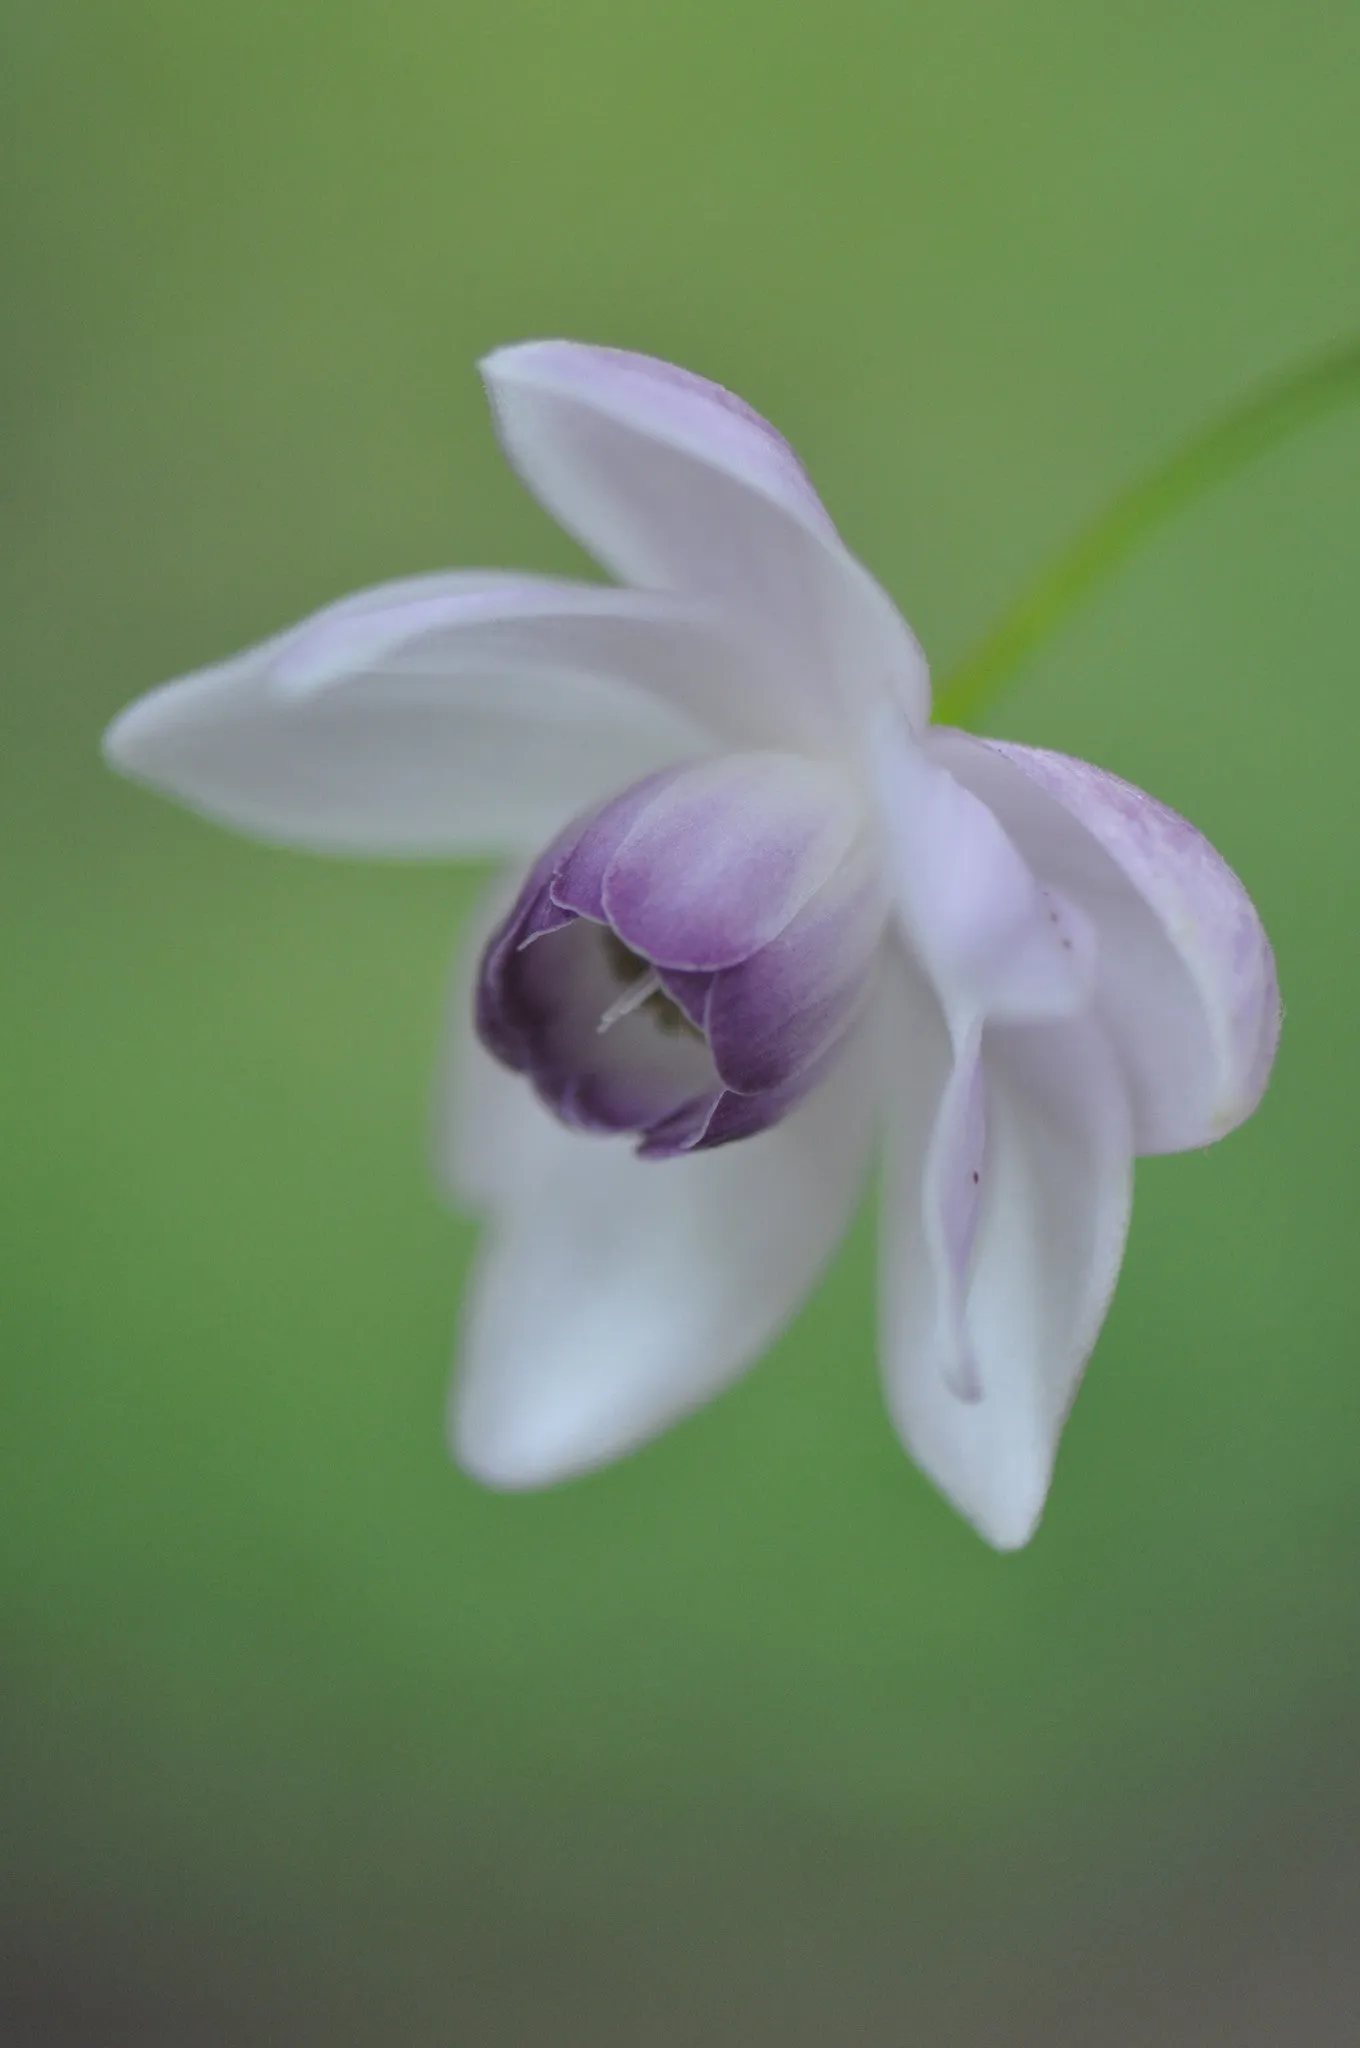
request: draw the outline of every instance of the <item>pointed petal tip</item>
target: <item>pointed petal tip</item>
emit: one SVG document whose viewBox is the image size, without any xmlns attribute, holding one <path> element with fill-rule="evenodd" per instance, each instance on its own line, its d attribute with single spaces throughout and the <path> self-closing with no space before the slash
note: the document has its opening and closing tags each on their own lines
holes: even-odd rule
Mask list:
<svg viewBox="0 0 1360 2048">
<path fill-rule="evenodd" d="M 606 389 L 617 380 L 618 371 L 634 361 L 645 365 L 650 359 L 609 347 L 558 337 L 541 337 L 500 345 L 481 356 L 476 367 L 494 410 L 498 391 L 507 389 L 553 391 L 583 395 L 604 382 Z M 609 378 L 611 367 L 616 377 Z"/>
<path fill-rule="evenodd" d="M 587 350 L 589 345 L 572 342 L 561 338 L 542 337 L 498 345 L 480 357 L 476 367 L 485 382 L 508 377 L 532 368 L 536 362 L 540 364 L 560 351 L 569 355 L 577 350 Z"/>
<path fill-rule="evenodd" d="M 100 741 L 100 754 L 106 765 L 117 772 L 129 773 L 130 748 L 128 731 L 133 707 L 128 707 L 118 714 L 103 731 Z"/>
<path fill-rule="evenodd" d="M 101 736 L 100 751 L 105 764 L 114 771 L 129 778 L 146 781 L 156 779 L 156 739 L 160 724 L 159 713 L 167 685 L 139 698 L 124 708 L 108 725 Z"/>
<path fill-rule="evenodd" d="M 639 1448 L 648 1431 L 620 1435 L 615 1413 L 593 1411 L 588 1388 L 578 1388 L 587 1398 L 563 1401 L 486 1399 L 486 1384 L 477 1390 L 484 1398 L 470 1398 L 461 1377 L 455 1380 L 449 1411 L 449 1446 L 454 1461 L 470 1478 L 492 1491 L 511 1493 L 538 1491 L 581 1478 Z"/>
<path fill-rule="evenodd" d="M 541 1447 L 519 1444 L 512 1440 L 498 1441 L 493 1435 L 484 1440 L 477 1434 L 456 1428 L 451 1432 L 450 1449 L 454 1462 L 465 1475 L 491 1492 L 519 1493 L 543 1490 L 577 1475 L 577 1468 L 571 1464 L 564 1465 L 542 1455 Z"/>
<path fill-rule="evenodd" d="M 961 1485 L 959 1472 L 945 1473 L 927 1463 L 922 1467 L 947 1504 L 989 1548 L 1005 1556 L 1026 1548 L 1035 1536 L 1042 1521 L 1052 1483 L 1053 1463 L 1036 1458 L 1025 1470 L 1017 1463 L 1006 1473 L 973 1471 Z M 976 1415 L 982 1404 L 954 1396 L 962 1405 Z M 905 1442 L 906 1434 L 903 1424 L 894 1418 L 899 1434 Z M 921 1463 L 910 1444 L 905 1444 L 910 1454 Z"/>
<path fill-rule="evenodd" d="M 998 1484 L 968 1500 L 957 1499 L 955 1505 L 987 1545 L 1000 1554 L 1010 1555 L 1027 1547 L 1036 1534 L 1045 1512 L 1054 1474 L 1055 1458 L 1036 1449 L 1036 1456 L 1024 1465 L 1017 1463 Z"/>
<path fill-rule="evenodd" d="M 1007 1556 L 1014 1555 L 1028 1547 L 1036 1534 L 1042 1518 L 1044 1502 L 1040 1501 L 1031 1511 L 1023 1514 L 993 1519 L 983 1517 L 970 1519 L 977 1533 L 988 1546 L 999 1554 Z"/>
<path fill-rule="evenodd" d="M 994 1552 L 1010 1554 L 1026 1548 L 1040 1528 L 1051 1488 L 1055 1461 L 1035 1443 L 1028 1454 L 1017 1444 L 1008 1457 L 992 1460 L 975 1459 L 943 1465 L 937 1458 L 923 1455 L 917 1418 L 894 1403 L 890 1386 L 887 1409 L 902 1446 L 949 1506 Z M 989 1398 L 985 1385 L 972 1395 L 949 1384 L 948 1397 L 970 1419 L 973 1430 L 983 1427 Z"/>
</svg>

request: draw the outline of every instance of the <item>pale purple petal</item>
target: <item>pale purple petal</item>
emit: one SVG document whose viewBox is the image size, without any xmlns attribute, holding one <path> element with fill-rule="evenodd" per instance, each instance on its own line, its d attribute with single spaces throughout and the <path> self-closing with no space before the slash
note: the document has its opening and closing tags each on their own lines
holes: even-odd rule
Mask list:
<svg viewBox="0 0 1360 2048">
<path fill-rule="evenodd" d="M 645 1003 L 605 1024 L 626 988 L 609 953 L 607 928 L 554 907 L 549 886 L 559 850 L 552 848 L 537 862 L 512 909 L 485 949 L 476 989 L 476 1027 L 481 1040 L 503 1065 L 523 1075 L 562 1122 L 584 1130 L 633 1134 L 664 1123 L 693 1104 L 711 1102 L 722 1090 L 708 1047 L 696 1033 L 657 1017 L 656 1003 Z"/>
<path fill-rule="evenodd" d="M 779 828 L 797 814 L 810 775 L 817 804 L 839 806 L 845 786 L 795 758 L 729 757 L 706 768 L 669 771 L 623 793 L 592 817 L 577 820 L 540 856 L 483 954 L 475 1003 L 478 1034 L 500 1063 L 525 1076 L 562 1121 L 582 1129 L 634 1133 L 648 1158 L 727 1143 L 773 1126 L 819 1082 L 869 1004 L 887 909 L 871 848 L 859 840 L 806 900 Z M 656 862 L 658 875 L 672 874 L 677 906 L 662 935 L 686 937 L 691 953 L 758 950 L 732 967 L 696 969 L 657 964 L 619 916 L 605 886 L 661 798 L 680 792 L 689 832 Z M 695 945 L 692 919 L 708 901 L 712 912 Z M 657 837 L 663 848 L 674 840 L 674 816 L 664 819 Z M 703 866 L 726 848 L 706 893 Z M 816 854 L 817 816 L 799 857 Z M 798 904 L 781 930 L 773 910 Z M 742 868 L 754 830 L 755 866 Z M 771 782 L 782 789 L 783 806 L 771 802 Z"/>
<path fill-rule="evenodd" d="M 937 992 L 953 1031 L 961 1032 L 982 1018 L 1019 1022 L 1072 1015 L 1090 1000 L 1096 975 L 1095 934 L 1088 917 L 1058 890 L 1042 886 L 992 811 L 892 719 L 882 721 L 872 764 L 898 917 L 906 945 Z"/>
<path fill-rule="evenodd" d="M 743 962 L 712 976 L 698 1019 L 707 1033 L 717 1070 L 729 1087 L 748 1094 L 786 1087 L 813 1066 L 850 1028 L 863 1011 L 872 990 L 887 912 L 878 867 L 860 844 L 776 937 Z M 679 990 L 693 1001 L 699 991 Z"/>
<path fill-rule="evenodd" d="M 454 1058 L 464 1073 L 453 1094 L 483 1104 L 477 1141 L 485 1157 L 463 1157 L 457 1180 L 491 1205 L 492 1219 L 471 1285 L 450 1420 L 456 1453 L 473 1476 L 500 1487 L 534 1487 L 569 1478 L 628 1452 L 727 1385 L 764 1352 L 812 1285 L 853 1214 L 871 1144 L 874 1100 L 868 1071 L 850 1061 L 780 1127 L 744 1143 L 660 1163 L 636 1158 L 622 1141 L 581 1136 L 557 1125 L 527 1088 L 511 1086 L 473 1041 L 461 1009 L 454 1016 Z"/>
<path fill-rule="evenodd" d="M 639 1156 L 654 1160 L 670 1159 L 698 1149 L 711 1149 L 751 1138 L 780 1124 L 815 1092 L 821 1090 L 841 1064 L 858 1065 L 866 1056 L 867 1036 L 861 1027 L 876 988 L 870 981 L 863 988 L 860 1014 L 815 1054 L 778 1083 L 758 1092 L 744 1093 L 729 1088 L 716 1091 L 706 1098 L 698 1098 L 667 1120 L 650 1128 L 638 1145 Z"/>
<path fill-rule="evenodd" d="M 795 755 L 733 754 L 692 766 L 661 780 L 618 844 L 603 875 L 600 900 L 609 922 L 629 946 L 660 966 L 690 971 L 721 969 L 746 959 L 777 936 L 839 868 L 863 829 L 859 800 L 851 782 L 831 768 Z"/>
<path fill-rule="evenodd" d="M 836 543 L 837 532 L 798 456 L 783 436 L 749 404 L 716 382 L 661 359 L 616 348 L 558 341 L 510 345 L 489 356 L 483 366 L 490 390 L 527 388 L 568 398 L 674 448 L 689 451 L 777 505 L 820 538 Z"/>
<path fill-rule="evenodd" d="M 911 1454 L 958 1509 L 999 1549 L 1027 1542 L 1042 1511 L 1061 1428 L 1108 1305 L 1122 1256 L 1131 1194 L 1131 1133 L 1126 1089 L 1099 1022 L 1089 1015 L 1046 1024 L 991 1026 L 982 1035 L 983 1112 L 969 1082 L 965 1113 L 955 1120 L 952 1168 L 932 1182 L 931 1145 L 940 1132 L 940 1106 L 954 1063 L 948 1030 L 927 989 L 905 977 L 895 988 L 891 1042 L 901 1048 L 901 1081 L 888 1094 L 887 1170 L 882 1219 L 882 1350 L 887 1404 Z M 965 1328 L 979 1399 L 958 1397 L 951 1325 L 941 1301 L 963 1269 Z M 968 1192 L 978 1158 L 979 1192 L 975 1210 Z M 946 1206 L 932 1223 L 931 1194 Z"/>
<path fill-rule="evenodd" d="M 718 599 L 757 623 L 782 663 L 779 727 L 791 740 L 835 741 L 878 691 L 890 691 L 918 726 L 929 716 L 928 672 L 920 649 L 888 597 L 843 546 L 792 452 L 774 429 L 722 388 L 650 357 L 551 340 L 499 350 L 482 364 L 501 438 L 510 460 L 547 510 L 622 581 L 647 589 L 686 591 Z"/>
<path fill-rule="evenodd" d="M 658 969 L 659 978 L 665 990 L 681 1011 L 697 1028 L 706 1031 L 708 1004 L 717 975 L 713 972 L 689 972 L 663 967 Z"/>
<path fill-rule="evenodd" d="M 1162 1153 L 1206 1144 L 1240 1123 L 1257 1106 L 1268 1079 L 1279 1035 L 1280 1007 L 1272 950 L 1250 899 L 1236 876 L 1201 834 L 1171 810 L 1112 774 L 1060 754 L 943 731 L 932 736 L 931 751 L 997 815 L 1038 874 L 1082 907 L 1098 931 L 1097 1000 L 1126 1072 L 1133 1101 L 1137 1150 Z"/>
<path fill-rule="evenodd" d="M 488 574 L 419 578 L 349 598 L 233 660 L 153 692 L 124 711 L 105 738 L 111 764 L 217 820 L 267 840 L 321 851 L 405 855 L 450 855 L 542 843 L 574 813 L 661 765 L 709 750 L 712 738 L 680 709 L 687 675 L 726 672 L 734 690 L 745 656 L 709 620 L 637 594 Z"/>
<path fill-rule="evenodd" d="M 602 923 L 609 923 L 604 901 L 604 883 L 616 853 L 638 819 L 659 792 L 686 770 L 668 768 L 628 786 L 590 816 L 579 819 L 564 837 L 555 857 L 551 886 L 552 900 L 561 908 Z"/>
</svg>

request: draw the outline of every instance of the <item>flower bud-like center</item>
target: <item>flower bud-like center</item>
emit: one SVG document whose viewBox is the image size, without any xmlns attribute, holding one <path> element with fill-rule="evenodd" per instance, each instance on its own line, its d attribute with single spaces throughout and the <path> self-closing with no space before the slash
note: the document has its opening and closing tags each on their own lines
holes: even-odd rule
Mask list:
<svg viewBox="0 0 1360 2048">
<path fill-rule="evenodd" d="M 780 1120 L 816 1085 L 842 1050 L 867 998 L 886 912 L 854 792 L 838 774 L 795 756 L 752 753 L 671 771 L 636 785 L 569 829 L 537 860 L 512 910 L 485 948 L 478 982 L 477 1023 L 482 1041 L 502 1063 L 526 1075 L 557 1117 L 576 1128 L 633 1135 L 645 1156 L 666 1157 L 751 1136 Z"/>
</svg>

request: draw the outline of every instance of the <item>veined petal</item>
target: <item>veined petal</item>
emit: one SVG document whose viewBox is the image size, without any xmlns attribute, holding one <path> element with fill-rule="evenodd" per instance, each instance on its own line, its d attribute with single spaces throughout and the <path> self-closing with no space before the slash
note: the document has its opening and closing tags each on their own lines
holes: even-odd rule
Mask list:
<svg viewBox="0 0 1360 2048">
<path fill-rule="evenodd" d="M 868 1158 L 875 1103 L 869 1072 L 854 1061 L 841 1062 L 826 1084 L 778 1127 L 737 1145 L 659 1162 L 639 1158 L 622 1142 L 566 1130 L 475 1043 L 461 1003 L 454 1016 L 455 1101 L 478 1104 L 477 1126 L 461 1130 L 457 1183 L 491 1212 L 470 1292 L 450 1418 L 456 1454 L 470 1473 L 493 1485 L 518 1489 L 551 1483 L 594 1468 L 632 1449 L 729 1383 L 758 1358 L 809 1290 L 853 1214 Z"/>
<path fill-rule="evenodd" d="M 1280 1005 L 1272 950 L 1245 888 L 1207 840 L 1178 814 L 1112 774 L 1060 754 L 941 730 L 931 736 L 930 751 L 1000 819 L 1037 874 L 1083 908 L 1098 932 L 1097 1000 L 1125 1070 L 1134 1106 L 1136 1147 L 1142 1153 L 1173 1151 L 1207 1144 L 1239 1124 L 1258 1104 L 1268 1079 L 1279 1035 Z"/>
<path fill-rule="evenodd" d="M 707 1034 L 717 1069 L 728 1087 L 748 1094 L 786 1086 L 813 1067 L 863 1014 L 872 993 L 887 914 L 880 874 L 867 846 L 861 841 L 775 938 L 749 958 L 711 977 L 696 1020 Z M 693 995 L 687 977 L 665 976 L 666 984 L 693 1016 Z"/>
<path fill-rule="evenodd" d="M 790 447 L 759 415 L 719 386 L 653 358 L 558 340 L 500 349 L 482 364 L 501 438 L 510 460 L 546 509 L 615 575 L 638 587 L 709 595 L 756 620 L 781 661 L 785 680 L 770 736 L 833 745 L 877 690 L 891 690 L 915 726 L 929 715 L 928 671 L 921 650 L 887 595 L 845 548 Z"/>
<path fill-rule="evenodd" d="M 235 659 L 154 691 L 125 710 L 105 736 L 111 764 L 224 823 L 267 840 L 320 851 L 419 856 L 527 848 L 553 835 L 571 815 L 657 767 L 709 750 L 714 741 L 698 720 L 709 700 L 739 697 L 749 649 L 716 618 L 670 599 L 589 586 L 489 574 L 421 577 L 348 598 Z"/>
<path fill-rule="evenodd" d="M 601 878 L 600 899 L 605 917 L 628 945 L 659 966 L 687 971 L 723 969 L 744 960 L 777 937 L 842 864 L 864 828 L 860 801 L 852 781 L 832 767 L 792 754 L 728 754 L 661 777 L 618 841 Z M 569 902 L 560 882 L 553 894 Z"/>
<path fill-rule="evenodd" d="M 898 919 L 908 948 L 938 992 L 952 1031 L 958 1036 L 985 1018 L 1021 1023 L 1071 1015 L 1091 999 L 1096 969 L 1094 931 L 1087 916 L 1057 891 L 1042 886 L 992 811 L 917 742 L 894 717 L 882 721 L 871 761 Z"/>
<path fill-rule="evenodd" d="M 947 1030 L 927 991 L 902 980 L 894 990 L 894 1036 L 910 1054 L 901 1085 L 890 1093 L 882 1235 L 882 1355 L 888 1406 L 912 1456 L 960 1511 L 999 1549 L 1026 1543 L 1042 1511 L 1061 1428 L 1105 1313 L 1122 1258 L 1131 1196 L 1131 1133 L 1126 1089 L 1099 1022 L 1089 1015 L 1048 1024 L 989 1027 L 982 1042 L 983 1116 L 971 1113 L 977 1097 L 952 1122 L 955 1155 L 948 1169 L 929 1157 L 940 1140 L 939 1101 L 949 1083 L 953 1054 Z M 960 1399 L 952 1389 L 951 1323 L 945 1298 L 962 1276 L 965 1324 L 980 1399 Z M 931 1217 L 929 1203 L 969 1185 L 973 1170 L 981 1175 L 975 1212 Z"/>
</svg>

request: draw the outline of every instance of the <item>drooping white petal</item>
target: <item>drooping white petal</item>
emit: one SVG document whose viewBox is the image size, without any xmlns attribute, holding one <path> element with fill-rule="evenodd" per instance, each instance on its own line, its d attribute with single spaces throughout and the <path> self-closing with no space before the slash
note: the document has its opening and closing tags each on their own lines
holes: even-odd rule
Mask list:
<svg viewBox="0 0 1360 2048">
<path fill-rule="evenodd" d="M 475 1105 L 475 1119 L 462 1123 L 452 1177 L 461 1193 L 489 1211 L 487 1231 L 470 1288 L 450 1419 L 456 1454 L 469 1471 L 489 1484 L 514 1488 L 549 1484 L 603 1464 L 635 1447 L 729 1383 L 760 1356 L 810 1288 L 853 1214 L 871 1144 L 875 1095 L 869 1070 L 850 1053 L 823 1087 L 776 1129 L 720 1150 L 663 1161 L 639 1160 L 626 1141 L 582 1135 L 559 1126 L 524 1084 L 500 1071 L 472 1038 L 463 1005 L 453 1014 L 454 1106 Z"/>
<path fill-rule="evenodd" d="M 1145 1154 L 1205 1145 L 1239 1124 L 1258 1104 L 1269 1076 L 1279 1034 L 1280 1006 L 1272 951 L 1254 907 L 1237 877 L 1202 835 L 1174 812 L 1112 774 L 1060 754 L 942 731 L 931 736 L 931 752 L 999 818 L 1038 875 L 1082 907 L 1098 931 L 1097 1000 L 1126 1072 L 1134 1107 L 1136 1147 Z"/>
<path fill-rule="evenodd" d="M 1095 936 L 1086 917 L 1055 891 L 1043 887 L 992 812 L 891 717 L 879 724 L 871 760 L 891 886 L 905 943 L 933 985 L 956 1036 L 986 1017 L 1018 1023 L 1071 1015 L 1089 1000 L 1095 977 Z"/>
<path fill-rule="evenodd" d="M 556 340 L 498 350 L 482 364 L 501 438 L 510 460 L 546 509 L 613 573 L 639 587 L 710 595 L 758 621 L 782 660 L 784 681 L 779 723 L 784 738 L 834 743 L 874 690 L 889 689 L 917 726 L 929 716 L 928 672 L 918 644 L 881 587 L 845 549 L 792 450 L 766 421 L 721 387 L 653 358 Z"/>
<path fill-rule="evenodd" d="M 1099 1023 L 1088 1015 L 1048 1024 L 989 1027 L 983 1038 L 984 1142 L 976 1114 L 955 1119 L 955 1184 L 979 1170 L 979 1199 L 963 1230 L 935 1228 L 926 1208 L 933 1194 L 928 1161 L 953 1060 L 948 1031 L 928 991 L 902 978 L 889 1000 L 897 1006 L 891 1040 L 902 1049 L 901 1081 L 890 1093 L 881 1255 L 882 1359 L 888 1405 L 908 1450 L 936 1484 L 993 1545 L 1007 1550 L 1028 1541 L 1042 1510 L 1061 1428 L 1104 1315 L 1121 1261 L 1131 1194 L 1131 1149 L 1127 1092 Z M 963 1400 L 951 1387 L 950 1324 L 941 1296 L 958 1281 L 960 1256 L 967 1332 L 981 1398 Z"/>
<path fill-rule="evenodd" d="M 699 721 L 713 706 L 742 702 L 743 680 L 759 657 L 719 619 L 673 598 L 496 574 L 421 577 L 348 598 L 237 658 L 149 693 L 116 719 L 105 740 L 111 763 L 226 824 L 271 841 L 329 852 L 434 856 L 527 848 L 552 835 L 570 816 L 660 766 L 712 750 L 714 735 Z"/>
</svg>

